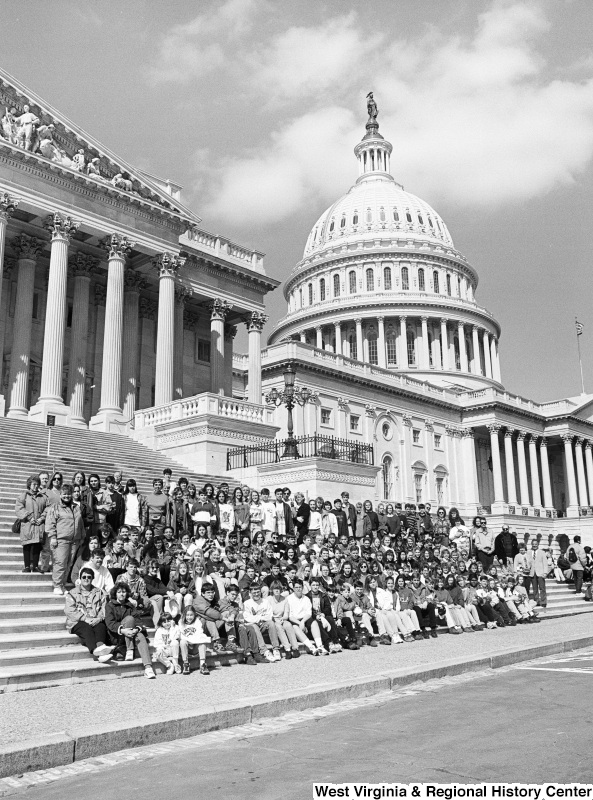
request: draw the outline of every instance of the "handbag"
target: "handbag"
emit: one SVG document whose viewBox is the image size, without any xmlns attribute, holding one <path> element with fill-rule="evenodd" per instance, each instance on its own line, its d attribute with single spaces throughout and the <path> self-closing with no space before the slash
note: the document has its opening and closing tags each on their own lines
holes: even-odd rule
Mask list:
<svg viewBox="0 0 593 800">
<path fill-rule="evenodd" d="M 14 522 L 11 529 L 14 534 L 20 534 L 22 520 L 19 518 L 14 521 Z"/>
</svg>

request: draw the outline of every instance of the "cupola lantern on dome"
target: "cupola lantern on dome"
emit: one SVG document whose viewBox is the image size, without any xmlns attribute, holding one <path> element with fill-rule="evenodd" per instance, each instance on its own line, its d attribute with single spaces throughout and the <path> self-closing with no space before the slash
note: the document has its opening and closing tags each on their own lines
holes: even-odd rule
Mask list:
<svg viewBox="0 0 593 800">
<path fill-rule="evenodd" d="M 373 96 L 373 91 L 367 95 L 367 109 L 369 116 L 366 126 L 366 133 L 361 142 L 356 145 L 354 151 L 359 163 L 359 181 L 364 179 L 369 175 L 373 176 L 379 173 L 383 176 L 393 179 L 390 173 L 390 158 L 393 147 L 379 132 L 379 125 L 377 121 L 378 108 Z"/>
</svg>

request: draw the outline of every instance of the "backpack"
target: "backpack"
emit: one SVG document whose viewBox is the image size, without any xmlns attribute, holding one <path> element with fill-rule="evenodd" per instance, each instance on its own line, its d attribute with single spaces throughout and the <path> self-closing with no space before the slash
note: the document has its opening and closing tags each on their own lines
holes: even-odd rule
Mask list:
<svg viewBox="0 0 593 800">
<path fill-rule="evenodd" d="M 568 548 L 568 559 L 569 563 L 573 564 L 577 562 L 578 559 L 575 551 L 573 547 Z"/>
</svg>

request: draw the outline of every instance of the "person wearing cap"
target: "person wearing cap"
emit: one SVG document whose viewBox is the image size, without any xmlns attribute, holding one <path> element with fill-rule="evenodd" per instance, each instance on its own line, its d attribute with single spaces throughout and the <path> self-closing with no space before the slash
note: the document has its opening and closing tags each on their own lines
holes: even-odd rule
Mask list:
<svg viewBox="0 0 593 800">
<path fill-rule="evenodd" d="M 110 660 L 115 646 L 107 646 L 108 633 L 105 623 L 105 608 L 107 601 L 107 593 L 100 588 L 93 586 L 94 572 L 90 567 L 82 567 L 79 576 L 79 584 L 65 594 L 65 612 L 67 620 L 67 630 L 79 637 L 94 658 L 103 663 Z"/>
</svg>

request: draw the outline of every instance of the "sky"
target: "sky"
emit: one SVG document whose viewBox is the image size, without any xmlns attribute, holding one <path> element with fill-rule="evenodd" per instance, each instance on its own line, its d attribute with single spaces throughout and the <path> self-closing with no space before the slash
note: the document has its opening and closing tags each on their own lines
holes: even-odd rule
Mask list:
<svg viewBox="0 0 593 800">
<path fill-rule="evenodd" d="M 491 311 L 502 325 L 500 348 L 503 381 L 508 390 L 539 401 L 581 394 L 574 317 L 584 324 L 581 346 L 586 390 L 593 393 L 593 225 L 593 4 L 588 0 L 196 0 L 92 0 L 3 0 L 0 48 L 4 68 L 130 164 L 183 185 L 183 202 L 202 218 L 202 228 L 266 253 L 267 274 L 283 281 L 300 259 L 310 230 L 323 211 L 352 185 L 358 175 L 353 149 L 364 133 L 367 91 L 374 90 L 382 134 L 393 143 L 392 173 L 405 188 L 433 205 L 446 222 L 454 242 L 478 272 L 477 302 Z M 281 288 L 268 297 L 269 330 L 287 310 Z"/>
</svg>

